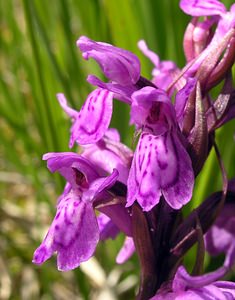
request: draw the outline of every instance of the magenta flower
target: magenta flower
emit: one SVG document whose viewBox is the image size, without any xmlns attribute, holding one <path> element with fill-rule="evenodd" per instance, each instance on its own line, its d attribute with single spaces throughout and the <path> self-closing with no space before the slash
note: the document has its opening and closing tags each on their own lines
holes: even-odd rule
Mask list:
<svg viewBox="0 0 235 300">
<path fill-rule="evenodd" d="M 94 165 L 84 158 L 74 153 L 49 153 L 44 155 L 43 159 L 48 161 L 48 167 L 52 173 L 57 171 L 66 179 L 69 184 L 64 192 L 60 197 L 57 207 L 57 213 L 47 234 L 43 242 L 34 254 L 33 262 L 37 264 L 41 264 L 52 256 L 53 252 L 57 252 L 57 259 L 58 269 L 63 271 L 73 269 L 79 266 L 81 262 L 88 260 L 93 254 L 99 239 L 99 230 L 93 206 L 95 201 L 101 198 L 106 199 L 109 197 L 105 190 L 114 184 L 118 176 L 118 172 L 114 171 L 110 176 L 104 178 L 99 176 Z"/>
<path fill-rule="evenodd" d="M 145 211 L 150 211 L 159 201 L 162 194 L 168 204 L 175 209 L 179 209 L 191 199 L 194 182 L 194 176 L 191 161 L 183 143 L 183 137 L 178 128 L 174 108 L 165 92 L 150 87 L 146 87 L 132 94 L 131 119 L 132 123 L 136 124 L 137 128 L 142 128 L 142 132 L 135 152 L 128 180 L 128 188 L 127 205 L 130 206 L 136 200 Z"/>
<path fill-rule="evenodd" d="M 235 4 L 228 12 L 222 3 L 216 0 L 180 0 L 181 9 L 193 17 L 185 32 L 184 47 L 187 64 L 180 71 L 173 61 L 161 61 L 157 55 L 149 49 L 143 39 L 139 43 L 139 48 L 154 64 L 152 82 L 141 76 L 140 60 L 133 53 L 102 42 L 97 42 L 83 36 L 78 39 L 77 45 L 86 61 L 91 58 L 98 63 L 107 80 L 104 82 L 92 74 L 88 76 L 87 81 L 98 88 L 89 94 L 80 112 L 70 108 L 63 94 L 57 95 L 60 105 L 72 120 L 70 148 L 77 142 L 80 154 L 70 153 L 48 153 L 44 157 L 51 172 L 58 171 L 66 180 L 64 191 L 58 200 L 56 215 L 42 243 L 34 253 L 33 263 L 41 264 L 48 259 L 56 252 L 58 269 L 66 271 L 75 268 L 92 256 L 99 241 L 114 238 L 122 231 L 125 235 L 125 240 L 116 258 L 116 263 L 124 263 L 135 251 L 139 258 L 141 273 L 140 286 L 137 299 L 169 300 L 190 299 L 235 299 L 235 283 L 218 280 L 225 276 L 235 262 L 235 205 L 230 201 L 234 195 L 234 180 L 230 182 L 228 190 L 226 175 L 221 158 L 214 139 L 216 129 L 234 117 L 235 105 L 231 71 L 235 56 Z M 223 180 L 223 191 L 211 195 L 187 216 L 181 208 L 191 200 L 195 177 L 199 174 L 213 146 L 218 158 Z M 118 131 L 109 127 L 112 116 L 114 98 L 124 102 L 130 107 L 130 123 L 135 126 L 139 139 L 135 150 L 131 150 L 121 142 Z M 204 235 L 207 249 L 211 255 L 226 254 L 223 266 L 213 272 L 199 276 L 192 276 L 180 265 L 186 252 L 198 242 L 198 253 L 195 264 L 194 273 L 201 271 L 204 248 L 201 243 Z M 214 102 L 210 95 L 210 90 L 224 79 L 224 86 Z M 217 217 L 220 209 L 222 213 Z"/>
</svg>

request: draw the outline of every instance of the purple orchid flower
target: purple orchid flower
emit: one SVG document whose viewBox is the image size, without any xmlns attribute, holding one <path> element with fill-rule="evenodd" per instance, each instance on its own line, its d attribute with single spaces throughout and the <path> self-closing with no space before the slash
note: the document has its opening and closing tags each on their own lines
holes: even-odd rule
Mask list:
<svg viewBox="0 0 235 300">
<path fill-rule="evenodd" d="M 94 205 L 95 201 L 101 198 L 107 198 L 108 196 L 105 190 L 114 184 L 119 174 L 115 169 L 110 176 L 104 178 L 99 176 L 94 165 L 81 156 L 74 153 L 49 153 L 43 156 L 43 160 L 47 160 L 48 167 L 52 173 L 57 171 L 66 179 L 68 183 L 64 192 L 60 197 L 57 207 L 57 213 L 47 234 L 44 240 L 34 254 L 33 262 L 37 264 L 41 264 L 52 256 L 53 252 L 57 252 L 57 257 L 58 269 L 64 271 L 76 268 L 83 262 L 89 259 L 93 254 L 99 239 L 99 229 L 94 210 Z"/>
<path fill-rule="evenodd" d="M 152 80 L 155 85 L 159 88 L 166 90 L 180 71 L 174 62 L 170 61 L 160 61 L 160 59 L 157 54 L 152 51 L 148 49 L 146 42 L 143 40 L 138 41 L 138 46 L 145 56 L 149 58 L 154 65 L 155 66 L 152 72 L 153 79 Z"/>
<path fill-rule="evenodd" d="M 140 62 L 137 56 L 130 52 L 124 49 L 118 48 L 106 43 L 96 42 L 86 37 L 82 36 L 77 42 L 77 44 L 82 53 L 85 59 L 93 58 L 98 63 L 102 70 L 104 74 L 109 80 L 108 82 L 104 82 L 100 80 L 100 79 L 93 75 L 89 75 L 87 79 L 88 82 L 103 89 L 107 89 L 113 93 L 115 98 L 128 104 L 131 104 L 131 94 L 144 86 L 151 85 L 149 86 L 154 86 L 154 84 L 141 76 L 140 71 Z"/>
<path fill-rule="evenodd" d="M 180 132 L 177 123 L 174 108 L 167 95 L 163 90 L 146 87 L 132 94 L 131 120 L 137 127 L 142 129 L 142 133 L 139 140 L 133 159 L 128 180 L 128 185 L 127 206 L 132 205 L 136 199 L 144 211 L 150 211 L 159 201 L 162 194 L 168 204 L 175 209 L 179 209 L 191 199 L 194 182 L 194 177 L 191 160 L 183 144 L 183 137 Z"/>
</svg>

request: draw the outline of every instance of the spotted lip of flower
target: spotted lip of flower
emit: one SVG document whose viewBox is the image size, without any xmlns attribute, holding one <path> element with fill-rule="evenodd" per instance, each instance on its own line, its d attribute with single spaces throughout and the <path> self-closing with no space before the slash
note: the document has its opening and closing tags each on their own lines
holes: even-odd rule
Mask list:
<svg viewBox="0 0 235 300">
<path fill-rule="evenodd" d="M 168 204 L 175 209 L 179 209 L 191 199 L 194 182 L 194 177 L 191 160 L 182 142 L 182 137 L 177 125 L 174 108 L 165 92 L 151 87 L 146 87 L 141 90 L 134 93 L 132 97 L 131 118 L 134 123 L 143 131 L 140 137 L 134 156 L 128 179 L 128 187 L 127 206 L 132 205 L 136 199 L 144 211 L 148 211 L 158 204 L 161 195 L 163 195 Z"/>
<path fill-rule="evenodd" d="M 77 41 L 77 45 L 83 54 L 84 59 L 94 58 L 97 61 L 106 77 L 110 80 L 118 83 L 124 86 L 131 84 L 135 84 L 138 80 L 140 76 L 140 63 L 137 57 L 129 51 L 118 48 L 106 43 L 96 42 L 82 35 Z"/>
<path fill-rule="evenodd" d="M 86 159 L 74 153 L 47 153 L 42 159 L 47 160 L 48 168 L 53 172 L 58 171 L 68 181 L 64 193 L 60 196 L 57 208 L 57 213 L 44 240 L 34 254 L 33 262 L 37 264 L 41 264 L 52 256 L 53 252 L 57 252 L 57 257 L 58 269 L 64 271 L 73 269 L 79 266 L 81 262 L 88 260 L 93 254 L 99 239 L 99 230 L 95 214 L 93 207 L 94 201 L 100 197 L 105 197 L 105 190 L 109 187 L 114 184 L 118 176 L 118 172 L 116 170 L 109 176 L 105 178 L 99 176 L 95 170 L 95 167 Z"/>
</svg>

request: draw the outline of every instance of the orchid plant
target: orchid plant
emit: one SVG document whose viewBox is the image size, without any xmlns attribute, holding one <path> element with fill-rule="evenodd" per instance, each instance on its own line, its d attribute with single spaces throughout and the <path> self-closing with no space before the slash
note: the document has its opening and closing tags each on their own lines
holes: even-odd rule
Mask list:
<svg viewBox="0 0 235 300">
<path fill-rule="evenodd" d="M 80 111 L 70 108 L 64 95 L 57 94 L 59 103 L 72 122 L 69 147 L 72 148 L 76 142 L 80 147 L 80 152 L 46 153 L 43 158 L 51 172 L 59 172 L 66 180 L 64 191 L 57 201 L 57 212 L 50 228 L 44 240 L 34 254 L 33 263 L 41 264 L 57 252 L 58 269 L 64 271 L 76 268 L 83 262 L 92 257 L 99 241 L 115 237 L 122 232 L 127 236 L 117 258 L 117 263 L 124 263 L 135 251 L 139 258 L 141 272 L 138 299 L 235 299 L 235 282 L 221 281 L 235 263 L 235 179 L 228 180 L 215 138 L 216 130 L 235 117 L 235 92 L 232 81 L 232 68 L 235 58 L 235 4 L 227 11 L 224 5 L 217 0 L 180 0 L 180 7 L 187 14 L 191 15 L 192 19 L 185 31 L 183 46 L 187 64 L 181 69 L 172 61 L 160 61 L 158 55 L 151 51 L 143 40 L 138 43 L 139 48 L 154 64 L 151 81 L 141 76 L 141 67 L 139 59 L 132 53 L 103 42 L 97 42 L 83 36 L 78 39 L 77 44 L 85 60 L 92 58 L 98 63 L 106 78 L 105 82 L 93 75 L 88 76 L 88 82 L 95 87 L 86 100 Z M 183 216 L 182 209 L 192 198 L 195 179 L 199 174 L 212 148 L 215 149 L 223 180 L 221 191 L 212 194 L 187 216 Z M 135 147 L 130 149 L 120 141 L 120 136 L 117 130 L 109 127 L 112 115 L 113 100 L 121 101 L 130 107 L 130 125 L 134 125 L 136 129 L 134 140 Z M 203 255 L 205 250 L 212 255 L 225 254 L 224 265 L 210 273 L 203 274 Z M 196 258 L 193 273 L 189 274 L 183 265 L 183 257 L 194 244 L 198 244 L 198 254 Z M 211 91 L 222 82 L 222 89 L 214 100 Z"/>
</svg>

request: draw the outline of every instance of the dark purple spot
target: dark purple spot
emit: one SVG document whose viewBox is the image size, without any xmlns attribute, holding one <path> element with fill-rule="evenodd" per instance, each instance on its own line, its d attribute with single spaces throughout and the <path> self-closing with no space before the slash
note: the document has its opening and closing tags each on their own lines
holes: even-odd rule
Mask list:
<svg viewBox="0 0 235 300">
<path fill-rule="evenodd" d="M 159 160 L 158 159 L 158 164 L 161 170 L 165 170 L 168 166 L 168 163 L 167 162 L 163 162 Z"/>
<path fill-rule="evenodd" d="M 56 215 L 55 219 L 57 220 L 59 218 L 60 214 L 60 213 L 59 211 Z"/>
</svg>

